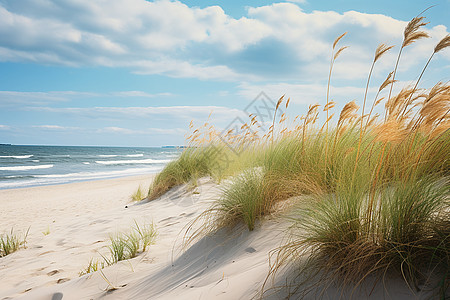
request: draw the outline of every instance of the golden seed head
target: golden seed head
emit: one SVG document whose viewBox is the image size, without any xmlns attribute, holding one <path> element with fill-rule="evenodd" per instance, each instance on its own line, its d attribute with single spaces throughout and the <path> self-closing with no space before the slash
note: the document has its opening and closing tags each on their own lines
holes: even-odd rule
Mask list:
<svg viewBox="0 0 450 300">
<path fill-rule="evenodd" d="M 337 38 L 336 38 L 333 44 L 333 48 L 334 50 L 336 46 L 340 39 L 341 39 L 348 33 L 346 32 L 342 34 Z"/>
<path fill-rule="evenodd" d="M 383 55 L 388 51 L 394 47 L 395 46 L 387 46 L 386 44 L 382 43 L 377 48 L 375 52 L 374 62 L 375 62 Z"/>
<path fill-rule="evenodd" d="M 359 108 L 359 107 L 355 102 L 354 100 L 345 105 L 340 114 L 339 121 L 339 123 L 344 121 L 344 120 L 353 118 L 354 117 L 356 112 Z"/>
<path fill-rule="evenodd" d="M 349 47 L 347 46 L 343 46 L 345 47 L 342 47 L 338 50 L 334 56 L 334 60 L 336 60 L 339 55 L 347 48 Z"/>
<path fill-rule="evenodd" d="M 379 93 L 380 92 L 390 84 L 395 82 L 396 81 L 391 79 L 391 78 L 393 74 L 393 70 L 392 72 L 390 72 L 385 80 L 382 84 L 379 89 Z"/>
<path fill-rule="evenodd" d="M 376 127 L 375 128 L 376 141 L 387 142 L 392 142 L 397 143 L 402 141 L 406 136 L 409 132 L 409 131 L 402 128 L 400 123 L 395 119 L 392 119 L 387 121 Z"/>
<path fill-rule="evenodd" d="M 276 105 L 276 110 L 277 110 L 282 102 L 285 95 L 284 95 L 282 96 L 281 96 Z"/>
<path fill-rule="evenodd" d="M 434 50 L 434 53 L 436 53 L 450 46 L 450 34 L 447 34 L 436 46 Z"/>
<path fill-rule="evenodd" d="M 414 17 L 408 24 L 405 28 L 404 33 L 404 40 L 402 46 L 402 48 L 407 46 L 422 38 L 427 38 L 429 37 L 428 33 L 427 33 L 423 31 L 419 31 L 420 27 L 424 26 L 429 23 L 427 23 L 423 22 L 424 17 Z"/>
<path fill-rule="evenodd" d="M 287 110 L 290 100 L 290 97 L 289 97 L 286 103 L 286 106 L 285 106 Z"/>
</svg>

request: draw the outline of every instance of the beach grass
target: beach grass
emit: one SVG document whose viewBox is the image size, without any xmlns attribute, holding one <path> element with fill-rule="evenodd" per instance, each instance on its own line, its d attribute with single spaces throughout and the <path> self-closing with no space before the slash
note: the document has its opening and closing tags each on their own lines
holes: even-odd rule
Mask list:
<svg viewBox="0 0 450 300">
<path fill-rule="evenodd" d="M 330 100 L 329 90 L 333 66 L 345 47 L 338 47 L 346 34 L 340 36 L 333 42 L 326 105 L 310 105 L 306 114 L 288 122 L 284 112 L 277 120 L 277 111 L 282 104 L 288 110 L 289 100 L 282 96 L 275 105 L 272 125 L 267 132 L 258 132 L 258 118 L 252 114 L 240 133 L 216 131 L 208 122 L 195 130 L 191 124 L 192 133 L 188 138 L 188 149 L 157 176 L 149 191 L 149 199 L 155 199 L 173 186 L 194 181 L 203 176 L 210 176 L 218 181 L 227 179 L 222 195 L 211 209 L 195 220 L 187 230 L 187 241 L 192 242 L 194 238 L 243 221 L 251 231 L 256 228 L 258 220 L 271 213 L 279 202 L 296 198 L 295 209 L 291 214 L 292 227 L 288 234 L 288 242 L 277 250 L 270 274 L 275 276 L 285 265 L 296 265 L 303 261 L 298 268 L 298 274 L 307 272 L 316 275 L 322 286 L 336 283 L 343 288 L 349 285 L 357 287 L 370 276 L 383 276 L 391 271 L 396 272 L 412 290 L 418 291 L 435 275 L 443 277 L 440 287 L 444 294 L 449 286 L 448 275 L 450 263 L 450 84 L 439 82 L 429 89 L 419 89 L 421 79 L 434 55 L 450 46 L 450 35 L 446 36 L 437 44 L 419 76 L 412 84 L 393 95 L 396 74 L 402 54 L 408 46 L 429 35 L 423 30 L 424 18 L 419 16 L 411 20 L 405 28 L 404 37 L 395 66 L 378 89 L 370 107 L 367 97 L 372 73 L 376 64 L 393 47 L 382 44 L 376 49 L 369 73 L 361 108 L 355 101 L 348 102 L 339 113 L 337 120 L 333 121 L 335 103 Z M 221 164 L 225 155 L 217 155 L 217 150 L 228 155 L 236 153 L 231 163 Z"/>
<path fill-rule="evenodd" d="M 146 198 L 146 196 L 140 185 L 137 190 L 131 195 L 131 200 L 135 202 L 137 202 L 141 201 Z"/>
<path fill-rule="evenodd" d="M 148 247 L 154 243 L 157 235 L 156 227 L 153 223 L 149 224 L 139 225 L 135 220 L 135 227 L 134 225 L 128 233 L 118 233 L 110 236 L 110 245 L 108 246 L 109 256 L 101 254 L 102 260 L 96 259 L 98 260 L 91 259 L 88 265 L 78 273 L 80 276 L 101 270 L 106 267 L 117 263 L 121 261 L 131 259 L 135 257 L 140 253 L 147 251 Z"/>
<path fill-rule="evenodd" d="M 12 253 L 18 250 L 22 247 L 25 247 L 26 243 L 27 235 L 28 237 L 29 227 L 25 235 L 23 236 L 20 234 L 16 233 L 13 229 L 8 233 L 0 235 L 0 257 L 3 257 Z"/>
</svg>

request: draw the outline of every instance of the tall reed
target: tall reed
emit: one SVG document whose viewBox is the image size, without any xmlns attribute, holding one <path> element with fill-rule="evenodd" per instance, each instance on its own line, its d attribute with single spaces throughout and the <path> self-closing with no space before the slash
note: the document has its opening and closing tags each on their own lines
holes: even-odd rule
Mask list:
<svg viewBox="0 0 450 300">
<path fill-rule="evenodd" d="M 450 46 L 450 36 L 446 36 L 436 45 L 414 85 L 405 87 L 396 94 L 392 93 L 401 56 L 408 46 L 429 35 L 422 29 L 427 23 L 419 16 L 412 19 L 405 28 L 401 47 L 394 67 L 378 89 L 367 115 L 366 111 L 369 87 L 375 64 L 393 47 L 382 44 L 377 48 L 368 73 L 361 109 L 355 101 L 348 102 L 340 112 L 335 127 L 329 128 L 335 103 L 329 100 L 332 72 L 335 61 L 346 47 L 335 48 L 345 33 L 334 40 L 328 77 L 326 102 L 322 109 L 319 104 L 310 105 L 304 116 L 297 116 L 288 124 L 285 112 L 276 125 L 276 114 L 285 97 L 281 97 L 276 105 L 272 125 L 267 132 L 261 132 L 258 117 L 252 114 L 248 123 L 243 124 L 239 133 L 230 130 L 220 134 L 208 122 L 196 129 L 191 125 L 192 134 L 188 138 L 189 148 L 175 161 L 171 163 L 158 175 L 149 192 L 149 198 L 156 198 L 174 185 L 193 181 L 202 176 L 210 176 L 217 179 L 231 178 L 214 206 L 203 214 L 187 230 L 187 240 L 191 242 L 200 235 L 214 232 L 220 228 L 242 222 L 251 230 L 256 229 L 260 219 L 277 209 L 277 202 L 300 198 L 290 233 L 290 241 L 276 252 L 277 260 L 272 269 L 274 275 L 283 265 L 308 259 L 298 272 L 308 271 L 329 282 L 357 286 L 370 276 L 382 276 L 391 270 L 401 275 L 409 286 L 418 288 L 427 277 L 448 272 L 450 252 L 449 210 L 450 142 L 450 84 L 440 82 L 428 89 L 420 89 L 419 84 L 434 55 Z M 217 155 L 217 149 L 233 157 L 232 161 L 223 165 L 223 156 Z M 384 118 L 378 119 L 376 112 L 384 99 Z M 321 113 L 326 114 L 323 124 L 318 123 Z"/>
</svg>

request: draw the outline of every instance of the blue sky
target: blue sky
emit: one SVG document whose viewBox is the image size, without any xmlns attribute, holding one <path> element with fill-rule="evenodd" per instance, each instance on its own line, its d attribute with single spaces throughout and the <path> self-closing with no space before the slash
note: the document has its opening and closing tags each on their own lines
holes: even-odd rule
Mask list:
<svg viewBox="0 0 450 300">
<path fill-rule="evenodd" d="M 332 43 L 341 33 L 349 31 L 340 44 L 349 46 L 337 60 L 332 79 L 331 98 L 338 103 L 337 110 L 350 100 L 362 101 L 365 82 L 377 44 L 384 43 L 396 46 L 377 63 L 371 83 L 369 100 L 393 67 L 402 39 L 403 29 L 409 20 L 431 5 L 436 5 L 423 14 L 429 23 L 425 28 L 432 37 L 418 42 L 405 49 L 397 77 L 397 90 L 416 79 L 436 43 L 449 32 L 450 0 L 418 1 L 299 0 L 295 1 L 210 1 L 188 0 L 183 1 L 105 0 L 0 0 L 0 143 L 63 145 L 156 146 L 183 143 L 190 120 L 199 126 L 211 115 L 211 121 L 222 130 L 236 117 L 246 117 L 242 111 L 263 91 L 275 102 L 283 93 L 292 100 L 287 114 L 294 116 L 305 112 L 309 104 L 326 103 L 326 84 Z M 450 50 L 446 49 L 435 56 L 422 81 L 422 87 L 429 88 L 438 81 L 448 82 L 450 70 Z"/>
</svg>

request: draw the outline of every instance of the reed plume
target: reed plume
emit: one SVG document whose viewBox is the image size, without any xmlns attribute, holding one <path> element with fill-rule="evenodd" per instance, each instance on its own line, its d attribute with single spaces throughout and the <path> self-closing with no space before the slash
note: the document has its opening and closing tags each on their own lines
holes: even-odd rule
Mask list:
<svg viewBox="0 0 450 300">
<path fill-rule="evenodd" d="M 424 31 L 420 31 L 420 28 L 424 26 L 429 23 L 422 22 L 425 17 L 415 17 L 409 22 L 404 31 L 404 36 L 401 48 L 400 49 L 394 69 L 393 74 L 393 80 L 395 80 L 395 77 L 399 62 L 403 49 L 413 43 L 422 38 L 427 38 L 430 36 Z M 388 101 L 391 97 L 393 86 L 393 81 L 390 88 L 388 99 Z"/>
</svg>

